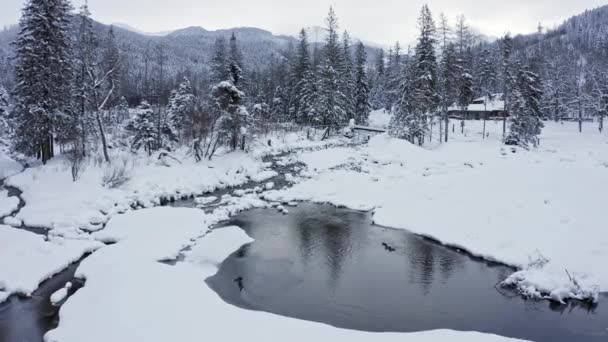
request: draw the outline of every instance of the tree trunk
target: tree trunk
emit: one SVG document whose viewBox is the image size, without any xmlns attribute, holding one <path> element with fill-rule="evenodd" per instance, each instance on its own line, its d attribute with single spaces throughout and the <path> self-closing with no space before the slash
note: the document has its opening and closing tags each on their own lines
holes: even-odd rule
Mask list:
<svg viewBox="0 0 608 342">
<path fill-rule="evenodd" d="M 107 147 L 107 143 L 105 134 L 102 121 L 100 116 L 99 111 L 96 111 L 96 119 L 101 138 L 103 150 L 104 157 L 105 161 L 109 163 L 111 161 L 110 160 Z"/>
<path fill-rule="evenodd" d="M 444 138 L 446 143 L 448 142 L 449 132 L 449 117 L 447 113 L 445 115 L 445 125 L 444 129 L 445 131 Z"/>
<path fill-rule="evenodd" d="M 507 114 L 506 110 L 504 111 L 503 112 L 503 141 L 506 137 L 506 126 L 507 118 Z"/>
<path fill-rule="evenodd" d="M 440 144 L 443 143 L 443 119 L 441 116 L 439 119 L 439 142 Z"/>
<path fill-rule="evenodd" d="M 579 98 L 578 105 L 579 108 L 578 113 L 578 119 L 579 129 L 579 133 L 582 133 L 582 104 Z"/>
</svg>

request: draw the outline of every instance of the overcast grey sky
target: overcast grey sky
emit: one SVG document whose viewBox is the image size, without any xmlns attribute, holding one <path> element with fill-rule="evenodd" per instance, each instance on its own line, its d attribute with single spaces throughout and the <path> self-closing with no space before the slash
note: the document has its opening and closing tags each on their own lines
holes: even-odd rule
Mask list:
<svg viewBox="0 0 608 342">
<path fill-rule="evenodd" d="M 201 26 L 207 29 L 229 28 L 239 26 L 251 26 L 266 29 L 275 33 L 295 35 L 300 27 L 322 25 L 329 6 L 333 5 L 338 15 L 341 29 L 348 29 L 352 36 L 368 41 L 387 45 L 397 40 L 406 43 L 411 42 L 416 37 L 416 19 L 422 3 L 427 3 L 436 18 L 443 11 L 452 23 L 458 14 L 464 14 L 472 27 L 487 35 L 499 36 L 508 31 L 515 33 L 534 32 L 539 22 L 548 28 L 575 14 L 607 3 L 606 0 L 432 0 L 425 1 L 418 0 L 88 0 L 94 18 L 104 23 L 123 23 L 147 32 L 165 31 L 192 26 Z M 24 0 L 0 0 L 0 27 L 17 23 Z M 73 0 L 74 7 L 79 7 L 85 0 Z"/>
</svg>

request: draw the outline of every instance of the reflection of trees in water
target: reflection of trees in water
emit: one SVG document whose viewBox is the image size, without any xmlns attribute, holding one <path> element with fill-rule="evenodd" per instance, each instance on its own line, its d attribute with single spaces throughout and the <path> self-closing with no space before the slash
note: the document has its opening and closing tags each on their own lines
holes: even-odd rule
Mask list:
<svg viewBox="0 0 608 342">
<path fill-rule="evenodd" d="M 318 225 L 318 219 L 314 218 L 311 218 L 303 213 L 299 213 L 298 215 L 294 215 L 295 226 L 296 228 L 296 234 L 298 241 L 299 250 L 304 267 L 307 268 L 309 264 L 311 258 L 313 254 L 315 229 Z"/>
<path fill-rule="evenodd" d="M 441 282 L 445 284 L 452 276 L 455 272 L 464 268 L 466 256 L 457 253 L 413 234 L 405 234 L 406 252 L 410 267 L 410 280 L 420 284 L 423 294 L 428 295 L 436 276 L 441 276 Z"/>
<path fill-rule="evenodd" d="M 296 215 L 296 226 L 298 231 L 299 243 L 299 250 L 305 266 L 307 267 L 315 253 L 319 253 L 320 261 L 327 266 L 328 276 L 328 284 L 332 291 L 336 290 L 343 271 L 344 264 L 351 258 L 353 246 L 353 238 L 360 240 L 361 234 L 352 234 L 364 224 L 366 214 L 347 210 L 328 207 L 321 210 L 311 211 L 306 211 Z"/>
</svg>

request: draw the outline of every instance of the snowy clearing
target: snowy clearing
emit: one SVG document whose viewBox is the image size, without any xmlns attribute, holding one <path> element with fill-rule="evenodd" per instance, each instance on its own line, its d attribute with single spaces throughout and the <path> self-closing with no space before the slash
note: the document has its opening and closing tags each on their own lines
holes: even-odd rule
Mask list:
<svg viewBox="0 0 608 342">
<path fill-rule="evenodd" d="M 109 221 L 110 236 L 118 240 L 116 244 L 105 248 L 83 261 L 77 271 L 77 275 L 86 278 L 86 285 L 61 306 L 59 327 L 45 335 L 46 342 L 167 341 L 199 341 L 204 338 L 238 341 L 246 338 L 255 341 L 273 340 L 306 341 L 312 339 L 362 341 L 379 340 L 402 341 L 512 341 L 512 339 L 487 334 L 441 330 L 407 334 L 388 333 L 379 334 L 339 329 L 321 324 L 287 318 L 266 313 L 243 310 L 223 302 L 215 292 L 208 287 L 204 279 L 216 273 L 219 262 L 251 239 L 240 229 L 234 226 L 212 231 L 203 237 L 188 254 L 185 262 L 172 266 L 156 262 L 167 255 L 169 250 L 179 248 L 178 240 L 185 244 L 206 228 L 201 225 L 203 212 L 193 209 L 154 208 L 117 216 Z M 175 235 L 175 239 L 166 239 L 168 235 Z M 141 328 L 133 329 L 134 322 Z"/>
<path fill-rule="evenodd" d="M 469 251 L 473 254 L 515 266 L 524 271 L 513 275 L 507 283 L 518 286 L 523 293 L 536 297 L 543 296 L 559 301 L 569 297 L 594 300 L 599 290 L 608 290 L 608 270 L 603 263 L 608 259 L 608 241 L 603 222 L 604 194 L 608 192 L 608 137 L 594 133 L 579 134 L 572 123 L 559 124 L 548 123 L 541 139 L 542 146 L 537 150 L 525 151 L 500 144 L 501 122 L 487 122 L 490 139 L 483 140 L 479 134 L 481 122 L 467 122 L 466 136 L 455 134 L 449 144 L 425 149 L 382 135 L 373 138 L 368 145 L 354 150 L 333 149 L 302 154 L 301 159 L 312 169 L 323 171 L 287 190 L 267 193 L 264 198 L 277 201 L 305 201 L 326 202 L 362 210 L 374 210 L 374 220 L 379 225 L 405 229 Z M 329 170 L 318 162 L 331 156 L 336 165 L 355 160 L 357 168 L 341 168 Z"/>
</svg>

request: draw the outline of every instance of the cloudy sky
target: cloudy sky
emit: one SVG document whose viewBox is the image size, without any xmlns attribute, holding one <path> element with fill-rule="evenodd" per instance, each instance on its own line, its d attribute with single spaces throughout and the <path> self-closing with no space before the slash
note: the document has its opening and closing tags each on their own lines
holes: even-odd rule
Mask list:
<svg viewBox="0 0 608 342">
<path fill-rule="evenodd" d="M 418 0 L 88 0 L 94 18 L 104 23 L 123 23 L 146 32 L 156 32 L 192 26 L 201 26 L 207 29 L 229 28 L 239 26 L 251 26 L 266 29 L 276 33 L 295 35 L 300 27 L 322 25 L 329 6 L 333 5 L 339 17 L 341 29 L 349 29 L 352 36 L 368 41 L 386 45 L 398 40 L 405 43 L 413 41 L 416 34 L 416 18 L 423 3 L 427 3 L 436 17 L 442 11 L 453 22 L 457 14 L 464 14 L 472 27 L 489 36 L 499 36 L 508 31 L 515 33 L 533 32 L 540 23 L 549 28 L 575 14 L 605 4 L 606 0 L 432 0 L 425 1 Z M 0 6 L 0 27 L 17 23 L 24 0 L 2 0 Z M 74 7 L 79 6 L 85 0 L 73 0 Z"/>
</svg>

